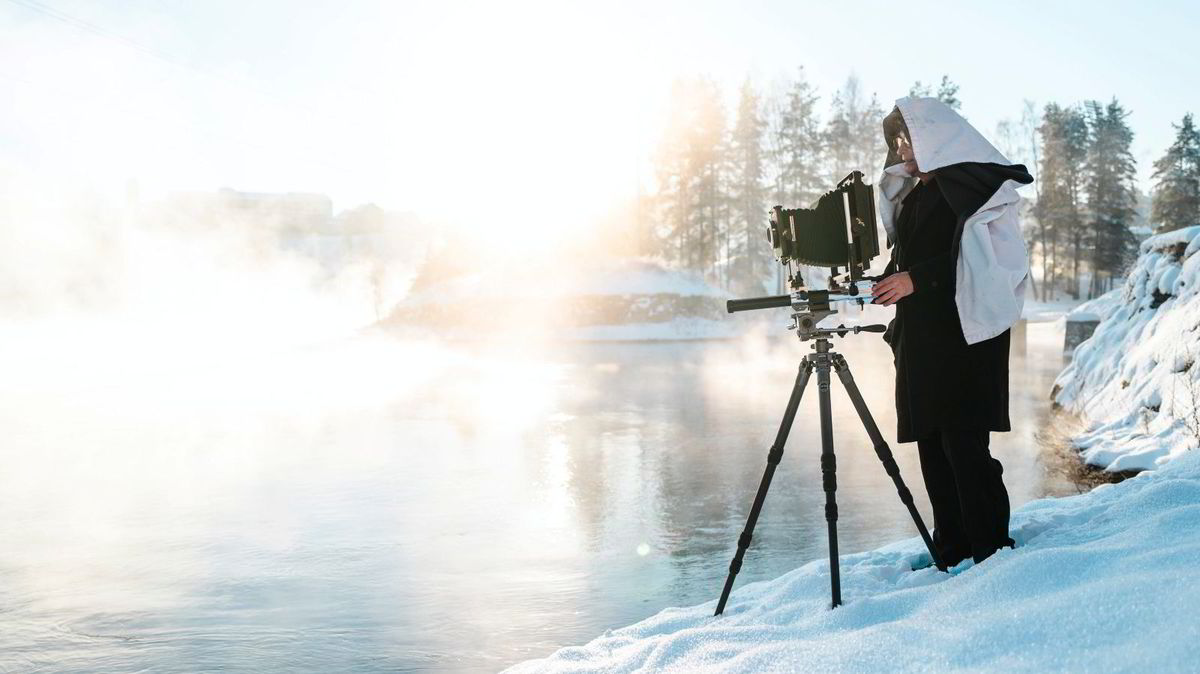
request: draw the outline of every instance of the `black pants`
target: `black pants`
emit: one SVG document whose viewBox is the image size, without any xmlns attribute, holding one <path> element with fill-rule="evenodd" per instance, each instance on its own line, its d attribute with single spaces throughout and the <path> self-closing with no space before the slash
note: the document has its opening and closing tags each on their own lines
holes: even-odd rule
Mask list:
<svg viewBox="0 0 1200 674">
<path fill-rule="evenodd" d="M 917 442 L 922 472 L 934 515 L 933 542 L 946 566 L 953 566 L 970 556 L 978 563 L 1001 547 L 1015 545 L 1008 533 L 1010 506 L 1008 495 L 1002 479 L 1003 467 L 989 452 L 989 432 L 943 429 L 939 433 Z"/>
</svg>

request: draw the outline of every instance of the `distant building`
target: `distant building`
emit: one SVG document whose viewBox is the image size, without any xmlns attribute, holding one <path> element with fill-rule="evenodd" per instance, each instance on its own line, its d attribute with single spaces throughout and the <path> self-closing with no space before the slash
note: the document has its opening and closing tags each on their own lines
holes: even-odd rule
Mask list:
<svg viewBox="0 0 1200 674">
<path fill-rule="evenodd" d="M 260 225 L 265 225 L 293 236 L 314 233 L 332 233 L 333 208 L 331 199 L 327 195 L 302 193 L 264 193 L 244 192 L 223 188 L 216 195 L 223 212 L 239 218 L 243 217 Z"/>
<path fill-rule="evenodd" d="M 181 192 L 170 195 L 165 202 L 164 223 L 183 227 L 216 228 L 250 226 L 256 231 L 277 233 L 328 232 L 332 225 L 332 201 L 325 195 L 301 193 L 265 193 L 243 192 L 223 187 L 216 192 Z"/>
<path fill-rule="evenodd" d="M 412 213 L 400 213 L 387 211 L 375 204 L 369 203 L 340 212 L 334 219 L 335 228 L 344 238 L 348 254 L 352 257 L 363 258 L 376 257 L 413 262 L 417 259 L 417 253 L 423 251 L 427 238 L 417 216 Z"/>
</svg>

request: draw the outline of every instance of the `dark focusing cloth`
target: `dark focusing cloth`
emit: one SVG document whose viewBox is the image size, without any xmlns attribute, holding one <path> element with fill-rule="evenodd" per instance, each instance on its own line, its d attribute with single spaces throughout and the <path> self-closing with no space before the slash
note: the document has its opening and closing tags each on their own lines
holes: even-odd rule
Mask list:
<svg viewBox="0 0 1200 674">
<path fill-rule="evenodd" d="M 930 184 L 918 183 L 902 202 L 896 225 L 897 240 L 888 272 L 909 271 L 915 291 L 897 302 L 896 317 L 887 337 L 895 353 L 898 442 L 911 442 L 937 434 L 942 429 L 1007 431 L 1011 428 L 1008 405 L 1008 364 L 1010 331 L 971 346 L 965 342 L 955 301 L 955 272 L 958 246 L 964 221 L 987 201 L 1005 179 L 1014 177 L 1013 168 L 1025 174 L 1024 167 L 1001 167 L 997 165 L 961 164 L 939 169 Z"/>
</svg>

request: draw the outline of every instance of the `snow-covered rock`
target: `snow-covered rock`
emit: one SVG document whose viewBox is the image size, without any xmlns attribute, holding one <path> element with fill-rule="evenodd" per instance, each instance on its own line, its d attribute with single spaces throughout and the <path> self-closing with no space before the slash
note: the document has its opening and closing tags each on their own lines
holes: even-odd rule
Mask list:
<svg viewBox="0 0 1200 674">
<path fill-rule="evenodd" d="M 1002 550 L 976 567 L 968 560 L 947 574 L 931 569 L 909 571 L 924 549 L 918 537 L 869 552 L 841 557 L 843 606 L 830 611 L 828 562 L 815 560 L 775 580 L 743 586 L 735 591 L 723 617 L 712 617 L 715 601 L 694 607 L 669 609 L 632 626 L 609 631 L 584 646 L 563 648 L 546 659 L 518 664 L 511 672 L 793 672 L 1000 671 L 1193 672 L 1200 661 L 1200 592 L 1196 563 L 1200 556 L 1200 452 L 1194 452 L 1159 469 L 1078 496 L 1030 502 L 1014 513 L 1010 530 L 1019 547 Z"/>
<path fill-rule="evenodd" d="M 1088 425 L 1084 433 L 1072 439 L 1087 463 L 1112 471 L 1152 469 L 1200 444 L 1200 367 L 1194 367 L 1200 355 L 1200 225 L 1148 238 L 1141 246 L 1140 255 L 1123 286 L 1077 308 L 1071 315 L 1100 320 L 1094 334 L 1077 348 L 1072 361 L 1056 380 L 1054 399 L 1061 406 L 1080 415 Z"/>
</svg>

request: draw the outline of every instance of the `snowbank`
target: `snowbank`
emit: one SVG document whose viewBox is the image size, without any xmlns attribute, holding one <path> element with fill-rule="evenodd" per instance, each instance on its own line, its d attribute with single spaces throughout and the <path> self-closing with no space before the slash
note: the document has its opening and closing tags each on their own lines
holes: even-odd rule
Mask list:
<svg viewBox="0 0 1200 674">
<path fill-rule="evenodd" d="M 688 608 L 673 608 L 632 626 L 609 631 L 585 646 L 562 649 L 546 659 L 519 664 L 511 672 L 626 672 L 640 670 L 672 672 L 829 671 L 1193 671 L 1200 658 L 1200 593 L 1196 562 L 1200 557 L 1200 451 L 1153 471 L 1079 496 L 1030 502 L 1013 514 L 1011 532 L 1019 547 L 1002 550 L 975 568 L 969 560 L 947 574 L 928 569 L 912 572 L 909 566 L 923 554 L 919 537 L 870 552 L 842 557 L 843 607 L 828 611 L 828 564 L 824 561 L 811 562 L 777 579 L 736 589 L 723 617 L 712 617 L 715 602 Z"/>
<path fill-rule="evenodd" d="M 1200 352 L 1200 225 L 1151 237 L 1141 245 L 1141 254 L 1123 286 L 1077 308 L 1072 316 L 1101 320 L 1092 337 L 1078 346 L 1072 361 L 1056 380 L 1054 400 L 1065 408 L 1080 415 L 1088 425 L 1085 432 L 1072 440 L 1087 463 L 1112 471 L 1151 469 L 1200 444 L 1200 367 L 1193 367 Z"/>
</svg>

